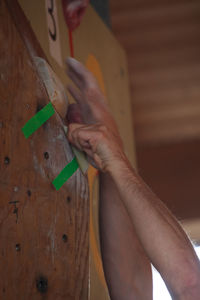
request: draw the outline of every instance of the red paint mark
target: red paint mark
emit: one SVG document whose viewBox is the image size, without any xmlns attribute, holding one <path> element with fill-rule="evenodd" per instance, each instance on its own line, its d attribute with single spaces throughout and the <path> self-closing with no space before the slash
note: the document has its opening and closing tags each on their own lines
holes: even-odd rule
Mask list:
<svg viewBox="0 0 200 300">
<path fill-rule="evenodd" d="M 74 57 L 74 52 L 73 39 L 72 32 L 69 28 L 68 30 L 69 40 L 70 51 L 70 55 L 73 59 Z"/>
</svg>

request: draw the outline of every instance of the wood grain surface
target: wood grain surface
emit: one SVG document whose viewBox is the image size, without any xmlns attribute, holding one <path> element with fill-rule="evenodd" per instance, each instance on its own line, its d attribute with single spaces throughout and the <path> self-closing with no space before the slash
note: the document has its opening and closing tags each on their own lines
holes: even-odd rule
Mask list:
<svg viewBox="0 0 200 300">
<path fill-rule="evenodd" d="M 134 120 L 137 145 L 142 146 L 157 145 L 190 141 L 200 138 L 200 103 L 199 99 L 200 95 L 200 41 L 199 37 L 200 31 L 200 2 L 197 0 L 164 0 L 160 1 L 156 0 L 148 0 L 136 1 L 128 0 L 120 1 L 110 0 L 112 25 L 114 33 L 124 47 L 127 53 L 130 76 Z"/>
<path fill-rule="evenodd" d="M 29 25 L 20 9 L 15 1 L 0 1 L 0 118 L 0 229 L 0 274 L 1 278 L 0 287 L 0 299 L 17 299 L 88 299 L 88 271 L 89 267 L 88 256 L 89 242 L 88 233 L 89 211 L 87 179 L 78 170 L 58 192 L 52 187 L 52 181 L 73 157 L 70 147 L 65 136 L 60 118 L 56 113 L 39 129 L 27 140 L 23 135 L 21 129 L 24 125 L 35 113 L 49 102 L 46 91 L 37 73 L 32 61 L 32 55 L 42 54 L 34 38 Z"/>
</svg>

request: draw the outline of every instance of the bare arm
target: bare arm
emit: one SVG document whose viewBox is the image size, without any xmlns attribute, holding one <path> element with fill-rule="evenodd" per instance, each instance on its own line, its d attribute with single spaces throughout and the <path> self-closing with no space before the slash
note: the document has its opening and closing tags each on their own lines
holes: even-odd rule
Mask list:
<svg viewBox="0 0 200 300">
<path fill-rule="evenodd" d="M 165 281 L 174 299 L 199 299 L 200 291 L 200 268 L 198 259 L 188 238 L 179 224 L 166 207 L 146 185 L 140 177 L 136 174 L 127 161 L 122 161 L 116 166 L 112 166 L 109 170 L 113 179 L 116 183 L 120 194 L 123 195 L 124 202 L 128 210 L 137 233 L 151 261 L 161 274 Z"/>
<path fill-rule="evenodd" d="M 116 136 L 111 133 L 108 128 L 99 124 L 88 126 L 84 126 L 73 124 L 69 131 L 69 139 L 79 147 L 91 156 L 101 170 L 110 175 L 117 187 L 119 193 L 129 214 L 138 236 L 147 254 L 164 279 L 174 299 L 188 299 L 195 300 L 199 299 L 200 291 L 200 268 L 198 259 L 194 251 L 188 238 L 176 220 L 169 211 L 147 186 L 131 167 Z"/>
<path fill-rule="evenodd" d="M 104 173 L 100 173 L 100 202 L 99 207 L 100 219 L 100 226 L 101 248 L 105 275 L 111 298 L 115 300 L 130 300 L 128 299 L 148 300 L 152 300 L 152 287 L 151 268 L 150 263 L 140 243 L 136 234 L 130 218 L 124 205 L 120 198 L 119 193 L 113 180 L 109 174 Z"/>
<path fill-rule="evenodd" d="M 100 226 L 101 248 L 105 275 L 109 290 L 111 299 L 116 300 L 127 300 L 131 299 L 144 300 L 152 300 L 152 280 L 150 263 L 140 243 L 136 234 L 130 218 L 124 205 L 120 198 L 117 188 L 110 175 L 100 172 L 100 199 L 99 216 Z M 104 101 L 104 97 L 100 91 L 98 86 L 91 73 L 86 70 L 83 65 L 73 59 L 68 59 L 68 74 L 77 88 L 73 86 L 69 86 L 69 91 L 78 103 L 69 106 L 68 113 L 68 122 L 92 124 L 98 122 L 106 124 L 117 138 L 120 145 L 123 146 L 116 125 Z"/>
</svg>

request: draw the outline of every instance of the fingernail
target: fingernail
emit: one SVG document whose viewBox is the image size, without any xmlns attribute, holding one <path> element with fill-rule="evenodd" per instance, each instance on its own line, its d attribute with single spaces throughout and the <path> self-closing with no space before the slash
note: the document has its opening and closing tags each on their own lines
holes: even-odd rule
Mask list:
<svg viewBox="0 0 200 300">
<path fill-rule="evenodd" d="M 65 63 L 68 64 L 69 58 L 68 56 L 65 60 Z"/>
<path fill-rule="evenodd" d="M 71 57 L 67 57 L 66 62 L 66 63 L 70 63 L 73 62 L 74 59 Z"/>
<path fill-rule="evenodd" d="M 75 58 L 69 57 L 68 57 L 66 61 L 67 61 L 67 64 L 72 66 L 73 65 L 74 66 L 79 63 Z"/>
</svg>

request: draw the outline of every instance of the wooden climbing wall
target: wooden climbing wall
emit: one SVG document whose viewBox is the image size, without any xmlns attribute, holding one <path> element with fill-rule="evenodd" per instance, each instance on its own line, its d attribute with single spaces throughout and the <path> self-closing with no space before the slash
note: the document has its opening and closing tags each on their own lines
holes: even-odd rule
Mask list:
<svg viewBox="0 0 200 300">
<path fill-rule="evenodd" d="M 9 40 L 4 47 L 4 52 L 0 63 L 7 73 L 6 64 L 10 65 L 11 84 L 15 88 L 7 87 L 7 95 L 4 87 L 8 79 L 5 75 L 1 85 L 0 99 L 5 102 L 5 109 L 1 113 L 8 122 L 2 121 L 1 133 L 7 136 L 8 128 L 12 128 L 10 135 L 13 139 L 1 154 L 4 172 L 10 169 L 10 173 L 23 172 L 23 181 L 17 183 L 4 180 L 5 193 L 8 193 L 8 185 L 12 192 L 12 196 L 6 194 L 5 202 L 1 204 L 4 213 L 1 219 L 8 215 L 13 218 L 16 214 L 12 214 L 15 209 L 15 203 L 8 213 L 10 197 L 16 199 L 20 198 L 20 191 L 24 190 L 25 199 L 16 203 L 19 212 L 18 217 L 18 223 L 13 222 L 13 228 L 19 228 L 19 224 L 24 228 L 23 218 L 31 221 L 25 227 L 28 232 L 34 232 L 34 237 L 24 231 L 20 232 L 21 241 L 14 239 L 14 249 L 12 254 L 16 256 L 14 269 L 10 269 L 5 280 L 8 286 L 13 275 L 12 285 L 15 285 L 15 296 L 20 291 L 22 296 L 24 285 L 27 292 L 23 299 L 36 298 L 43 294 L 48 299 L 93 299 L 98 300 L 109 299 L 103 272 L 98 237 L 98 178 L 94 169 L 90 169 L 89 174 L 90 198 L 90 221 L 89 218 L 88 189 L 86 180 L 79 171 L 57 192 L 53 189 L 51 182 L 72 156 L 57 115 L 53 116 L 40 131 L 36 132 L 31 140 L 25 140 L 20 131 L 25 122 L 36 112 L 37 104 L 41 101 L 44 106 L 49 101 L 43 86 L 35 71 L 33 64 L 30 58 L 35 55 L 42 56 L 36 45 L 39 41 L 41 48 L 53 69 L 65 86 L 69 80 L 65 73 L 65 59 L 69 54 L 68 32 L 62 14 L 62 9 L 60 1 L 37 0 L 33 1 L 20 0 L 19 2 L 36 36 L 37 40 L 32 43 L 27 39 L 26 26 L 20 26 L 20 22 L 16 20 L 13 5 L 14 1 L 6 1 L 18 27 L 13 25 L 11 17 L 12 31 L 8 27 L 7 22 L 8 17 L 4 17 L 1 21 L 3 25 L 2 41 Z M 131 162 L 135 164 L 131 111 L 126 58 L 123 50 L 118 43 L 90 6 L 81 25 L 73 35 L 74 41 L 75 57 L 87 65 L 97 78 L 101 88 L 106 95 L 110 106 L 118 124 L 124 143 L 126 152 Z M 26 153 L 19 158 L 26 164 L 11 170 L 13 160 L 10 151 L 15 155 L 23 150 Z M 26 265 L 31 269 L 33 264 L 37 271 L 28 277 L 19 277 L 19 266 L 23 265 L 26 272 L 31 273 Z M 23 254 L 22 241 L 27 244 L 26 249 L 27 255 L 34 258 L 30 262 Z M 55 45 L 49 38 L 50 32 L 55 33 L 54 24 L 56 28 L 57 37 Z M 3 237 L 10 226 L 10 219 L 3 226 Z M 20 203 L 23 208 L 23 200 L 30 209 L 20 213 Z M 53 6 L 54 23 L 48 12 L 48 8 Z M 16 114 L 7 104 L 11 102 L 18 110 Z M 3 9 L 8 11 L 3 1 L 1 5 L 1 14 L 5 15 Z M 88 225 L 90 223 L 90 248 L 88 238 Z M 7 155 L 10 159 L 9 164 L 5 164 L 4 160 Z M 20 252 L 15 249 L 17 243 L 21 245 Z M 20 46 L 26 54 L 26 59 L 21 53 Z M 21 285 L 14 283 L 17 277 Z M 48 151 L 49 159 L 43 158 Z M 88 260 L 88 248 L 89 246 L 90 266 Z M 13 192 L 16 187 L 20 188 L 17 192 Z M 12 274 L 18 269 L 16 277 Z M 34 75 L 34 81 L 28 78 Z M 31 190 L 31 197 L 26 193 Z M 33 179 L 34 187 L 30 188 Z M 38 286 L 43 290 L 38 292 Z M 32 211 L 33 202 L 35 210 Z M 7 259 L 12 255 L 8 253 Z M 10 245 L 8 241 L 4 245 Z M 74 100 L 69 97 L 70 102 Z"/>
<path fill-rule="evenodd" d="M 57 192 L 51 182 L 72 158 L 72 154 L 63 130 L 59 116 L 55 113 L 49 120 L 28 139 L 23 136 L 21 129 L 26 122 L 42 107 L 49 102 L 45 89 L 39 78 L 32 60 L 32 53 L 43 55 L 37 51 L 37 46 L 28 29 L 29 25 L 25 23 L 14 1 L 0 1 L 0 8 L 0 99 L 1 106 L 0 115 L 0 156 L 1 160 L 0 183 L 1 196 L 0 201 L 0 300 L 21 299 L 88 299 L 88 252 L 89 248 L 88 229 L 89 212 L 87 179 L 78 170 L 68 182 Z"/>
</svg>

